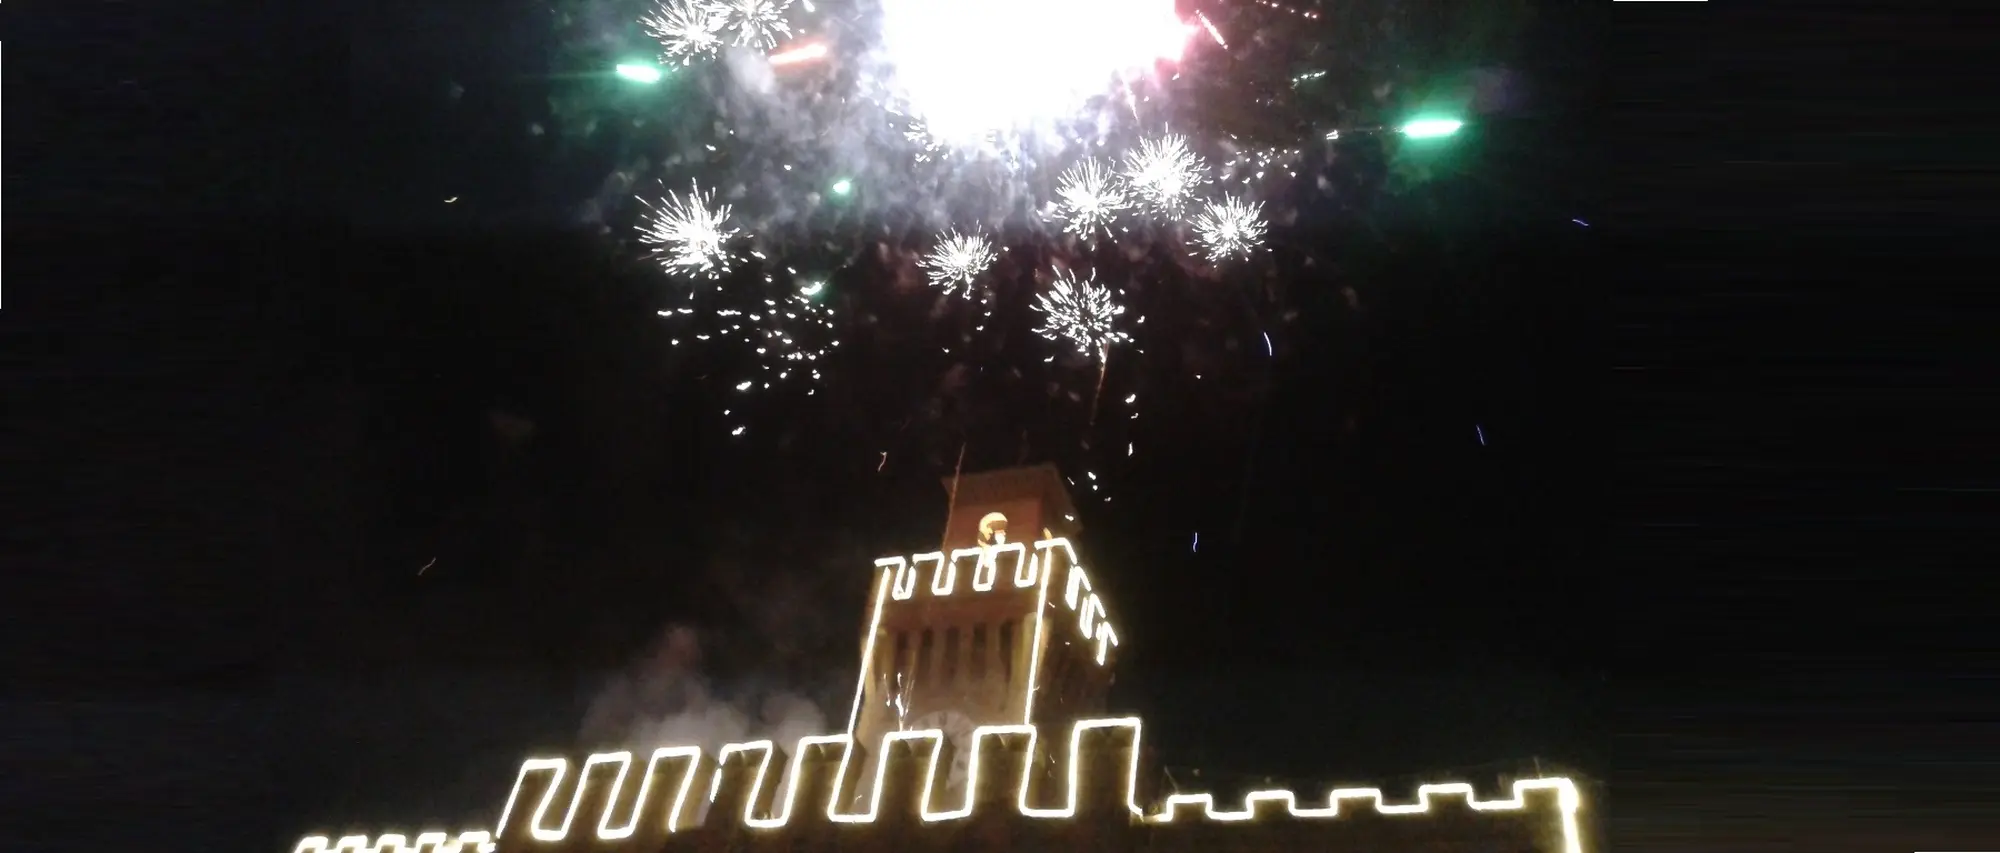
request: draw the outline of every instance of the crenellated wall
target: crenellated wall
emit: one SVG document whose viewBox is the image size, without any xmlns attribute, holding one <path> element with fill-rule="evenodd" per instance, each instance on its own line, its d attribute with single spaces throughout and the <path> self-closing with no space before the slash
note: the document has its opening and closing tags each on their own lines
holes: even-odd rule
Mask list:
<svg viewBox="0 0 2000 853">
<path fill-rule="evenodd" d="M 1138 789 L 1141 724 L 1137 717 L 1079 721 L 1060 743 L 1044 743 L 1031 725 L 987 726 L 974 731 L 964 794 L 946 797 L 942 789 L 951 746 L 937 730 L 895 732 L 876 747 L 883 760 L 871 762 L 847 735 L 808 736 L 788 750 L 767 740 L 728 745 L 711 757 L 695 747 L 663 747 L 643 756 L 625 752 L 591 755 L 581 761 L 543 757 L 523 762 L 491 838 L 463 853 L 774 849 L 1003 850 L 1022 847 L 1160 853 L 1242 849 L 1393 850 L 1581 853 L 1578 789 L 1565 777 L 1517 781 L 1504 797 L 1481 798 L 1465 783 L 1421 785 L 1407 801 L 1392 801 L 1379 789 L 1342 788 L 1300 795 L 1277 790 L 1252 792 L 1240 802 L 1218 805 L 1206 794 L 1173 794 L 1155 799 Z M 412 850 L 401 836 L 382 836 L 373 847 L 362 835 L 339 840 L 340 851 Z M 297 853 L 337 850 L 323 835 L 302 840 Z M 459 853 L 436 845 L 423 853 Z M 875 778 L 864 778 L 860 768 L 873 765 Z M 420 837 L 444 843 L 442 832 Z"/>
</svg>

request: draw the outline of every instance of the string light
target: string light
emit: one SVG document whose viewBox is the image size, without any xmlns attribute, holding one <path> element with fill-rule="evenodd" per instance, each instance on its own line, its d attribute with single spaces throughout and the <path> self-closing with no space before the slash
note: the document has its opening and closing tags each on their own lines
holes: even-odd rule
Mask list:
<svg viewBox="0 0 2000 853">
<path fill-rule="evenodd" d="M 874 646 L 879 628 L 885 595 L 889 590 L 891 578 L 890 573 L 884 572 L 876 585 L 877 589 L 872 608 L 870 621 L 856 688 L 850 712 L 850 718 L 847 729 L 850 735 L 857 725 L 859 708 L 874 656 Z"/>
<path fill-rule="evenodd" d="M 367 836 L 361 835 L 344 836 L 334 842 L 322 834 L 303 837 L 294 848 L 294 853 L 388 853 L 464 853 L 468 850 L 478 853 L 491 853 L 495 846 L 492 842 L 490 833 L 483 830 L 461 831 L 455 836 L 439 831 L 428 831 L 419 834 L 413 844 L 404 835 L 392 833 L 381 834 L 371 845 Z"/>
<path fill-rule="evenodd" d="M 865 811 L 847 811 L 844 805 L 856 799 L 846 788 L 858 753 L 854 733 L 886 601 L 914 596 L 918 563 L 931 562 L 935 595 L 952 593 L 958 562 L 974 557 L 973 591 L 989 591 L 998 585 L 1000 554 L 1014 553 L 1016 589 L 1038 582 L 1035 637 L 1023 723 L 973 728 L 963 802 L 935 809 L 939 786 L 951 768 L 940 768 L 948 735 L 938 727 L 885 733 L 878 756 L 887 758 L 902 741 L 929 744 L 924 780 L 915 806 L 924 824 L 971 818 L 980 786 L 987 737 L 1025 737 L 1025 756 L 1036 756 L 1040 729 L 1031 724 L 1050 588 L 1060 550 L 1068 561 L 1063 604 L 1077 614 L 1083 638 L 1097 640 L 1100 665 L 1119 640 L 1069 540 L 1053 536 L 1034 543 L 1032 556 L 1021 543 L 1006 543 L 915 555 L 880 558 L 866 645 L 847 733 L 803 737 L 777 781 L 770 773 L 778 748 L 770 739 L 729 744 L 719 749 L 708 785 L 710 802 L 747 766 L 737 756 L 760 753 L 741 816 L 743 825 L 760 830 L 785 828 L 792 816 L 804 775 L 801 761 L 816 750 L 838 747 L 841 753 L 824 813 L 832 823 L 870 824 L 880 816 L 890 761 L 877 759 Z M 1031 820 L 1068 819 L 1078 814 L 1086 761 L 1081 747 L 1085 732 L 1105 730 L 1130 732 L 1125 754 L 1124 806 L 1136 819 L 1151 824 L 1185 823 L 1185 807 L 1199 805 L 1203 819 L 1221 824 L 1256 821 L 1259 803 L 1281 803 L 1290 819 L 1341 818 L 1343 802 L 1364 801 L 1379 815 L 1396 816 L 1428 815 L 1440 799 L 1459 800 L 1475 812 L 1529 812 L 1528 791 L 1555 791 L 1563 853 L 1582 853 L 1577 814 L 1582 802 L 1576 786 L 1568 777 L 1516 780 L 1507 799 L 1480 800 L 1470 783 L 1421 784 L 1414 803 L 1388 804 L 1380 788 L 1334 788 L 1320 805 L 1305 805 L 1291 790 L 1271 789 L 1249 792 L 1240 809 L 1217 809 L 1212 793 L 1177 793 L 1165 797 L 1156 813 L 1148 814 L 1135 799 L 1143 723 L 1135 716 L 1076 721 L 1069 729 L 1064 804 L 1046 808 L 1030 805 L 1034 761 L 1022 763 L 1014 797 L 1016 813 Z M 664 761 L 679 761 L 682 767 L 663 828 L 670 834 L 692 827 L 686 804 L 704 764 L 701 746 L 660 747 L 651 753 L 637 793 L 621 823 L 615 824 L 617 805 L 633 763 L 631 751 L 592 754 L 582 762 L 559 824 L 550 825 L 551 809 L 570 774 L 571 761 L 561 757 L 527 759 L 521 764 L 494 831 L 423 832 L 412 842 L 402 834 L 304 837 L 293 853 L 493 853 L 532 775 L 546 782 L 526 827 L 535 843 L 565 842 L 600 765 L 617 765 L 597 821 L 596 838 L 604 842 L 631 839 L 654 797 L 654 782 Z M 782 798 L 762 818 L 755 812 L 772 782 L 783 782 Z"/>
</svg>

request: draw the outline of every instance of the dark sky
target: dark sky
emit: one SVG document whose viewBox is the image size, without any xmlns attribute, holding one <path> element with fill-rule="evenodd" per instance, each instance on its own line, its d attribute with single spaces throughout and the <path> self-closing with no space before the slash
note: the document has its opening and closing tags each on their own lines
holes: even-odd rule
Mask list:
<svg viewBox="0 0 2000 853">
<path fill-rule="evenodd" d="M 215 29 L 146 19 L 23 27 L 46 44 L 138 38 L 153 48 L 102 68 L 72 70 L 30 46 L 9 51 L 8 265 L 5 486 L 10 571 L 39 581 L 8 597 L 7 644 L 32 653 L 4 707 L 12 776 L 77 781 L 35 791 L 22 832 L 84 850 L 166 836 L 169 848 L 278 849 L 321 821 L 373 828 L 487 816 L 521 754 L 570 743 L 595 685 L 671 623 L 702 626 L 716 682 L 844 699 L 870 557 L 914 549 L 938 530 L 956 438 L 846 413 L 863 391 L 768 422 L 789 441 L 732 442 L 719 427 L 715 394 L 668 357 L 651 314 L 651 273 L 591 235 L 557 228 L 608 161 L 585 151 L 557 159 L 519 134 L 543 100 L 474 85 L 453 113 L 433 109 L 447 82 L 533 77 L 551 54 L 531 3 L 370 6 L 242 19 Z M 1819 486 L 1785 486 L 1814 459 L 1841 459 L 1825 424 L 1855 417 L 1829 388 L 1838 306 L 1794 288 L 1652 286 L 1659 269 L 1613 273 L 1614 255 L 1676 245 L 1607 211 L 1599 90 L 1594 22 L 1576 4 L 1547 4 L 1524 75 L 1548 100 L 1470 137 L 1477 169 L 1370 212 L 1376 231 L 1326 224 L 1358 306 L 1333 287 L 1306 291 L 1278 355 L 1244 368 L 1241 393 L 1158 394 L 1175 417 L 1129 430 L 1149 451 L 1108 473 L 1112 503 L 1085 502 L 1083 540 L 1127 635 L 1114 703 L 1144 715 L 1163 759 L 1233 790 L 1257 780 L 1415 782 L 1439 773 L 1485 781 L 1540 760 L 1599 780 L 1620 847 L 1677 849 L 1698 834 L 1716 849 L 1912 849 L 1897 825 L 1956 826 L 1973 814 L 1967 746 L 1993 743 L 1991 708 L 1945 692 L 1963 673 L 1942 662 L 1889 665 L 1874 636 L 1941 649 L 1922 606 L 1870 600 L 1878 627 L 1804 644 L 1781 623 L 1835 567 L 1873 556 L 1920 574 L 1940 556 L 1869 550 L 1871 530 L 1967 531 L 1956 432 L 1907 451 L 1910 476 L 1838 466 Z M 1665 164 L 1628 183 L 1684 199 L 1697 188 L 1783 179 L 1744 165 L 1743 180 L 1677 180 Z M 1906 496 L 1896 510 L 1826 509 L 1835 480 Z M 1004 434 L 967 442 L 969 468 L 1013 463 L 1019 447 Z M 1741 361 L 1741 341 L 1776 328 L 1792 357 Z M 86 790 L 107 791 L 129 820 L 77 822 Z M 1696 145 L 1679 158 L 1712 177 L 1746 153 Z M 1060 428 L 1038 426 L 1030 458 L 1077 459 Z M 1883 671 L 1867 681 L 1822 669 L 1817 658 L 1841 650 Z M 1747 283 L 1786 277 L 1712 249 L 1716 269 Z M 343 70 L 280 82 L 246 73 L 260 61 Z M 416 201 L 479 194 L 483 213 L 422 213 Z M 148 121 L 167 129 L 159 146 L 119 145 Z M 85 632 L 50 620 L 92 600 Z M 1722 398 L 1731 415 L 1686 414 L 1703 397 Z M 1706 788 L 1729 798 L 1701 808 L 1673 804 Z M 102 776 L 78 768 L 78 754 L 104 757 Z M 51 130 L 22 133 L 22 110 Z"/>
</svg>

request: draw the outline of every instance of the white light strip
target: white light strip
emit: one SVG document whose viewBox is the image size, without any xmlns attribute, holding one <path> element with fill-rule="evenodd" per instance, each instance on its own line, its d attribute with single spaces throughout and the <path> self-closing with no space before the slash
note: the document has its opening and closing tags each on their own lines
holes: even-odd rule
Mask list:
<svg viewBox="0 0 2000 853">
<path fill-rule="evenodd" d="M 702 752 L 699 746 L 660 747 L 652 753 L 637 797 L 623 826 L 615 829 L 610 826 L 618 794 L 630 769 L 631 752 L 595 753 L 586 759 L 560 826 L 553 829 L 544 827 L 547 811 L 567 773 L 568 761 L 562 758 L 530 759 L 524 762 L 506 802 L 496 831 L 504 833 L 522 786 L 530 773 L 553 770 L 553 775 L 535 811 L 530 827 L 530 835 L 538 841 L 553 842 L 564 840 L 583 801 L 593 766 L 617 762 L 619 769 L 599 822 L 597 838 L 616 841 L 632 835 L 649 797 L 655 768 L 664 758 L 685 757 L 687 764 L 675 793 L 665 828 L 668 833 L 679 832 L 688 795 L 694 784 Z"/>
<path fill-rule="evenodd" d="M 773 741 L 765 740 L 727 745 L 719 752 L 712 801 L 715 797 L 722 779 L 721 763 L 735 752 L 757 750 L 763 753 L 748 795 L 743 814 L 743 823 L 751 828 L 770 829 L 783 827 L 789 819 L 802 776 L 798 768 L 810 747 L 819 744 L 835 744 L 843 747 L 843 763 L 851 738 L 844 735 L 802 737 L 790 759 L 790 768 L 783 798 L 774 815 L 768 818 L 757 818 L 754 813 L 756 804 L 761 795 L 773 758 Z"/>
<path fill-rule="evenodd" d="M 664 759 L 677 757 L 685 759 L 687 763 L 668 815 L 666 829 L 668 833 L 678 832 L 682 825 L 681 819 L 688 794 L 693 787 L 702 755 L 701 748 L 694 746 L 656 748 L 650 757 L 639 790 L 624 826 L 617 829 L 610 828 L 609 823 L 625 778 L 625 766 L 629 764 L 629 753 L 620 753 L 627 757 L 607 799 L 604 814 L 599 822 L 598 839 L 613 840 L 627 838 L 633 834 L 650 794 L 657 765 Z"/>
<path fill-rule="evenodd" d="M 907 600 L 915 594 L 916 571 L 904 557 L 899 556 L 878 559 L 874 564 L 879 568 L 894 569 L 893 596 L 896 600 Z"/>
<path fill-rule="evenodd" d="M 531 772 L 553 770 L 553 775 L 530 822 L 531 835 L 538 840 L 561 840 L 567 833 L 567 819 L 562 829 L 547 835 L 540 825 L 544 814 L 567 771 L 568 761 L 563 758 L 531 759 L 523 762 L 495 829 L 495 835 L 502 835 L 507 831 L 508 821 L 523 783 Z"/>
<path fill-rule="evenodd" d="M 890 588 L 892 577 L 891 572 L 883 571 L 876 585 L 877 590 L 871 609 L 871 616 L 863 651 L 857 683 L 851 707 L 847 731 L 851 736 L 858 721 L 858 713 L 873 661 L 873 652 L 880 623 L 885 597 Z"/>
<path fill-rule="evenodd" d="M 1118 640 L 1112 625 L 1107 620 L 1097 630 L 1098 647 L 1096 657 L 1097 662 L 1101 665 L 1107 663 L 1109 647 L 1118 645 Z"/>
<path fill-rule="evenodd" d="M 1222 822 L 1241 822 L 1254 818 L 1256 802 L 1265 801 L 1283 802 L 1288 813 L 1295 818 L 1337 818 L 1342 800 L 1369 800 L 1377 813 L 1385 815 L 1427 814 L 1432 808 L 1432 796 L 1441 794 L 1462 797 L 1471 808 L 1478 811 L 1517 811 L 1526 808 L 1525 791 L 1551 789 L 1558 791 L 1564 838 L 1564 853 L 1580 853 L 1581 849 L 1576 813 L 1580 805 L 1580 796 L 1573 782 L 1568 778 L 1553 777 L 1515 781 L 1510 799 L 1479 801 L 1472 786 L 1466 783 L 1427 784 L 1419 787 L 1415 804 L 1387 805 L 1379 788 L 1344 788 L 1331 790 L 1325 807 L 1300 808 L 1293 791 L 1279 789 L 1255 791 L 1246 795 L 1244 807 L 1236 811 L 1216 811 L 1211 794 L 1174 794 L 1166 798 L 1159 813 L 1148 819 L 1158 823 L 1172 823 L 1176 805 L 1201 804 L 1207 819 Z"/>
<path fill-rule="evenodd" d="M 381 834 L 371 845 L 367 836 L 355 835 L 342 837 L 335 843 L 322 834 L 303 837 L 294 848 L 294 853 L 334 853 L 338 851 L 358 851 L 362 853 L 461 853 L 469 847 L 475 853 L 490 853 L 494 847 L 490 833 L 484 830 L 462 831 L 455 837 L 441 831 L 428 831 L 420 833 L 413 845 L 404 835 L 393 833 Z"/>
<path fill-rule="evenodd" d="M 1128 763 L 1125 791 L 1127 809 L 1134 815 L 1144 814 L 1136 801 L 1136 784 L 1142 723 L 1138 717 L 1126 717 L 1079 721 L 1072 728 L 1069 746 L 1068 794 L 1065 807 L 1057 809 L 1033 809 L 1027 804 L 1028 788 L 1026 773 L 1023 778 L 1018 799 L 1018 810 L 1025 816 L 1037 818 L 1068 818 L 1075 814 L 1078 801 L 1082 760 L 1078 750 L 1082 734 L 1085 730 L 1100 728 L 1131 728 L 1133 736 Z M 1032 766 L 1032 746 L 1029 765 Z"/>
<path fill-rule="evenodd" d="M 1087 595 L 1091 593 L 1091 587 L 1083 567 L 1075 562 L 1073 556 L 1066 584 L 1065 601 L 1070 610 L 1077 610 L 1081 605 L 1079 595 Z"/>
<path fill-rule="evenodd" d="M 1037 578 L 1039 562 L 1034 556 L 1017 559 L 1014 581 L 1016 588 L 1025 588 L 1033 585 L 1037 582 Z M 1015 548 L 1022 548 L 1021 543 L 1009 543 Z"/>
<path fill-rule="evenodd" d="M 933 744 L 919 800 L 921 811 L 928 811 L 937 771 L 938 757 L 945 742 L 943 732 L 937 728 L 887 733 L 883 740 L 880 753 L 875 756 L 875 778 L 867 811 L 859 813 L 844 813 L 839 808 L 848 774 L 847 770 L 854 751 L 851 747 L 843 754 L 827 810 L 827 819 L 839 823 L 872 823 L 877 819 L 888 766 L 891 762 L 887 760 L 894 743 L 907 740 L 928 740 Z"/>
<path fill-rule="evenodd" d="M 954 807 L 934 811 L 932 800 L 944 772 L 940 759 L 946 735 L 938 729 L 889 733 L 884 737 L 880 759 L 886 759 L 898 741 L 930 741 L 918 811 L 924 823 L 970 818 L 980 788 L 982 741 L 989 736 L 1025 736 L 1028 740 L 1014 798 L 1018 814 L 1033 819 L 1069 819 L 1077 813 L 1082 785 L 1081 739 L 1085 731 L 1103 728 L 1130 728 L 1132 737 L 1124 784 L 1126 809 L 1150 823 L 1175 823 L 1176 808 L 1199 803 L 1206 819 L 1218 822 L 1253 821 L 1259 802 L 1282 802 L 1291 818 L 1324 819 L 1340 817 L 1342 801 L 1365 800 L 1379 814 L 1397 816 L 1429 814 L 1437 796 L 1459 798 L 1482 813 L 1526 810 L 1528 790 L 1557 790 L 1565 853 L 1582 853 L 1578 819 L 1580 795 L 1571 779 L 1556 777 L 1516 781 L 1508 799 L 1479 800 L 1471 784 L 1460 783 L 1420 785 L 1415 804 L 1387 804 L 1379 788 L 1337 788 L 1327 795 L 1324 806 L 1301 807 L 1293 791 L 1277 789 L 1250 792 L 1239 810 L 1216 810 L 1212 794 L 1174 794 L 1165 798 L 1158 813 L 1147 817 L 1136 802 L 1136 781 L 1143 728 L 1139 717 L 1084 720 L 1072 726 L 1067 753 L 1067 790 L 1062 807 L 1035 808 L 1028 801 L 1039 731 L 1030 725 L 981 726 L 972 731 L 964 801 Z M 758 830 L 787 826 L 801 787 L 803 758 L 817 746 L 839 746 L 843 752 L 825 810 L 830 821 L 853 824 L 871 823 L 879 817 L 888 761 L 878 760 L 866 812 L 844 813 L 849 768 L 857 753 L 848 735 L 825 735 L 800 738 L 784 790 L 770 817 L 760 818 L 754 812 L 770 776 L 775 751 L 770 740 L 731 744 L 719 751 L 710 800 L 719 793 L 724 765 L 736 752 L 758 751 L 762 754 L 743 811 L 743 824 Z M 623 828 L 608 826 L 631 753 L 607 753 L 587 758 L 561 829 L 543 830 L 547 810 L 569 766 L 564 758 L 526 760 L 502 814 L 501 832 L 529 772 L 554 771 L 531 825 L 536 841 L 561 842 L 581 803 L 592 765 L 619 762 L 622 768 L 599 823 L 599 838 L 611 841 L 628 837 L 650 795 L 644 785 Z M 458 853 L 468 844 L 475 853 L 493 853 L 493 837 L 484 831 L 468 831 L 451 840 L 442 832 L 421 833 L 413 847 L 401 834 L 382 834 L 371 844 L 366 836 L 344 836 L 330 846 L 326 835 L 307 836 L 298 843 L 293 853 L 421 853 L 427 846 L 435 853 Z M 692 787 L 702 751 L 696 746 L 657 749 L 648 764 L 648 780 L 660 759 L 677 756 L 688 760 L 669 818 L 668 832 L 678 831 L 687 793 Z"/>
<path fill-rule="evenodd" d="M 1046 569 L 1041 572 L 1042 582 L 1039 588 L 1035 611 L 1035 629 L 1032 640 L 1030 665 L 1027 672 L 1028 682 L 1024 702 L 1023 724 L 1033 724 L 1032 712 L 1037 688 L 1037 674 L 1039 669 L 1044 630 L 1045 612 L 1047 605 L 1047 590 L 1049 578 L 1053 575 L 1053 571 Z"/>
<path fill-rule="evenodd" d="M 989 547 L 960 548 L 953 551 L 950 558 L 953 568 L 953 575 L 956 575 L 960 561 L 970 556 L 974 561 L 971 573 L 972 581 L 972 588 L 975 592 L 982 591 L 990 591 L 993 587 L 993 577 L 989 572 L 985 577 L 982 585 L 982 571 L 992 566 L 985 558 Z"/>
<path fill-rule="evenodd" d="M 932 562 L 931 577 L 932 577 L 931 588 L 932 594 L 941 596 L 949 595 L 955 580 L 955 574 L 951 571 L 953 567 L 947 562 L 944 554 L 940 550 L 919 555 L 912 558 L 913 564 L 920 566 L 927 560 Z"/>
</svg>

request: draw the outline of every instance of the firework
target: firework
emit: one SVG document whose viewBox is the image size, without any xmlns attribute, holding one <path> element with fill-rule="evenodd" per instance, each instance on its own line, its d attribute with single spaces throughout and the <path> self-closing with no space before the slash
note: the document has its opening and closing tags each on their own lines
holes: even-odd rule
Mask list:
<svg viewBox="0 0 2000 853">
<path fill-rule="evenodd" d="M 1114 320 L 1125 311 L 1123 306 L 1117 305 L 1110 290 L 1095 283 L 1092 275 L 1079 280 L 1069 273 L 1057 271 L 1053 285 L 1047 293 L 1038 294 L 1033 307 L 1043 315 L 1043 326 L 1035 332 L 1050 341 L 1067 340 L 1086 356 L 1102 361 L 1111 345 L 1127 340 L 1128 336 L 1114 328 Z"/>
<path fill-rule="evenodd" d="M 1164 216 L 1178 216 L 1187 203 L 1193 190 L 1204 180 L 1205 167 L 1201 159 L 1189 149 L 1186 138 L 1177 134 L 1168 134 L 1143 141 L 1138 149 L 1126 155 L 1125 176 L 1137 198 L 1154 212 Z"/>
<path fill-rule="evenodd" d="M 1261 245 L 1265 231 L 1265 224 L 1261 216 L 1260 205 L 1232 196 L 1217 202 L 1210 202 L 1194 219 L 1195 242 L 1202 247 L 1210 262 L 1219 262 L 1230 258 L 1247 256 Z"/>
<path fill-rule="evenodd" d="M 785 16 L 793 0 L 713 0 L 725 21 L 725 29 L 734 32 L 733 44 L 767 50 L 774 48 L 781 39 L 790 36 L 792 32 Z"/>
<path fill-rule="evenodd" d="M 954 230 L 947 233 L 934 248 L 919 261 L 932 285 L 949 290 L 963 286 L 965 295 L 971 296 L 973 280 L 995 262 L 997 255 L 992 246 L 986 239 L 977 235 L 961 235 Z"/>
<path fill-rule="evenodd" d="M 1087 159 L 1071 166 L 1059 176 L 1057 186 L 1056 215 L 1065 222 L 1065 230 L 1081 236 L 1094 231 L 1107 231 L 1117 215 L 1131 205 L 1129 200 L 1108 169 L 1097 160 Z"/>
<path fill-rule="evenodd" d="M 1082 109 L 1091 98 L 1105 94 L 1113 79 L 1153 71 L 1157 60 L 1178 60 L 1192 32 L 1177 14 L 1172 0 L 881 0 L 881 48 L 894 77 L 889 82 L 896 95 L 941 138 L 955 145 L 979 145 L 992 133 L 1047 128 Z"/>
<path fill-rule="evenodd" d="M 694 59 L 712 55 L 722 44 L 721 34 L 726 21 L 723 9 L 709 0 L 661 0 L 651 13 L 641 18 L 640 22 L 651 36 L 660 42 L 665 58 L 686 64 Z"/>
<path fill-rule="evenodd" d="M 641 241 L 656 247 L 652 252 L 667 271 L 714 278 L 727 270 L 735 263 L 724 244 L 737 233 L 725 225 L 732 209 L 726 204 L 715 207 L 711 193 L 704 194 L 696 183 L 692 187 L 692 192 L 685 195 L 669 193 L 657 208 L 641 199 L 653 212 L 653 218 L 642 226 Z"/>
</svg>

